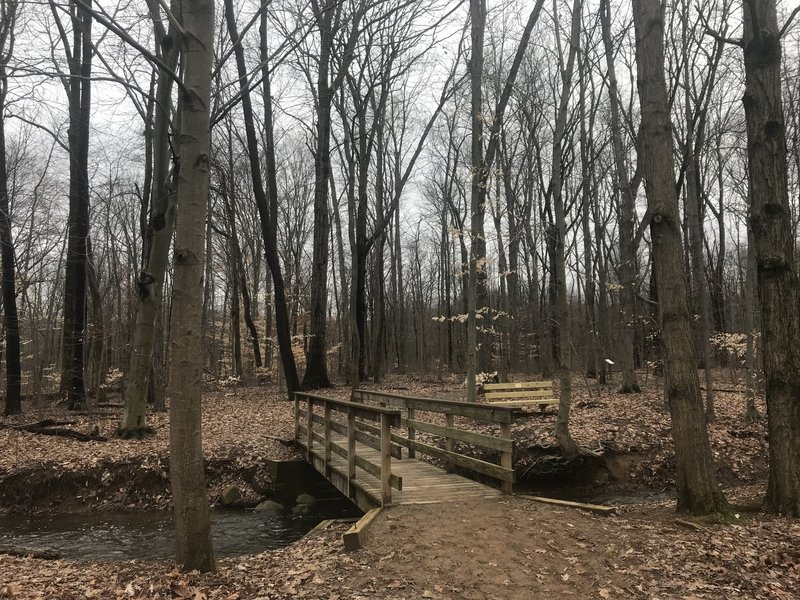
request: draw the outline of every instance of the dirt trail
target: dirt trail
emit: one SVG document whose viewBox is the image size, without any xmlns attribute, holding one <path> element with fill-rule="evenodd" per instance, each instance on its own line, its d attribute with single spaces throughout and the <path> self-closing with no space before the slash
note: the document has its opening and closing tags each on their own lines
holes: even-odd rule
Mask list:
<svg viewBox="0 0 800 600">
<path fill-rule="evenodd" d="M 50 561 L 0 556 L 0 598 L 81 600 L 85 598 L 119 599 L 266 600 L 310 599 L 315 600 L 481 600 L 486 599 L 531 600 L 559 598 L 594 599 L 765 599 L 788 600 L 800 598 L 800 523 L 756 515 L 738 525 L 705 525 L 690 530 L 676 523 L 671 505 L 650 506 L 616 516 L 605 517 L 540 504 L 514 496 L 503 500 L 393 507 L 380 514 L 366 534 L 365 548 L 348 554 L 340 539 L 348 525 L 336 525 L 285 548 L 220 560 L 217 574 L 180 573 L 172 562 L 102 562 Z"/>
<path fill-rule="evenodd" d="M 358 561 L 372 566 L 357 583 L 378 585 L 397 598 L 461 598 L 467 600 L 491 598 L 525 599 L 565 597 L 590 598 L 634 596 L 635 591 L 625 589 L 628 584 L 622 565 L 638 566 L 640 561 L 632 545 L 642 542 L 631 533 L 620 529 L 620 520 L 615 517 L 597 517 L 577 511 L 550 507 L 519 498 L 510 498 L 499 502 L 489 501 L 396 507 L 388 510 L 368 532 L 366 546 Z"/>
</svg>

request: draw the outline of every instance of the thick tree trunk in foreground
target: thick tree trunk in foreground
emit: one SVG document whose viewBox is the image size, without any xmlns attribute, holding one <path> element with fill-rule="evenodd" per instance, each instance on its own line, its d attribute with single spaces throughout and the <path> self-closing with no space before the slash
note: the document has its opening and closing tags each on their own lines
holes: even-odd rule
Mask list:
<svg viewBox="0 0 800 600">
<path fill-rule="evenodd" d="M 657 283 L 664 368 L 665 393 L 670 406 L 677 472 L 677 510 L 701 514 L 728 512 L 729 508 L 718 484 L 706 428 L 696 360 L 691 335 L 677 196 L 675 187 L 672 133 L 663 66 L 663 19 L 659 0 L 633 0 L 633 8 L 636 31 L 636 52 L 643 135 L 642 154 L 648 203 L 653 215 L 650 227 L 653 244 L 653 261 Z"/>
<path fill-rule="evenodd" d="M 752 226 L 748 222 L 747 231 L 747 251 L 743 295 L 745 305 L 744 310 L 746 337 L 746 409 L 745 418 L 749 421 L 758 421 L 760 417 L 755 401 L 758 376 L 758 363 L 755 346 L 756 326 L 755 321 L 756 301 L 756 267 L 755 244 L 753 240 Z"/>
<path fill-rule="evenodd" d="M 769 511 L 787 516 L 800 517 L 800 344 L 800 287 L 798 283 L 787 181 L 785 127 L 781 94 L 781 50 L 774 0 L 761 0 L 753 3 L 744 2 L 744 55 L 746 76 L 744 102 L 747 125 L 749 168 L 750 215 L 755 243 L 757 267 L 757 286 L 761 308 L 763 353 L 768 418 L 770 469 L 765 506 Z"/>
<path fill-rule="evenodd" d="M 203 378 L 202 317 L 204 278 L 205 226 L 208 202 L 210 165 L 209 146 L 210 79 L 212 67 L 214 23 L 214 5 L 212 0 L 182 0 L 183 27 L 185 31 L 183 51 L 185 59 L 184 87 L 181 93 L 180 157 L 181 163 L 178 186 L 178 203 L 181 208 L 176 221 L 176 237 L 174 253 L 174 277 L 170 342 L 172 361 L 170 372 L 170 474 L 176 525 L 176 558 L 185 570 L 214 571 L 215 565 L 212 544 L 201 435 L 201 399 Z"/>
</svg>

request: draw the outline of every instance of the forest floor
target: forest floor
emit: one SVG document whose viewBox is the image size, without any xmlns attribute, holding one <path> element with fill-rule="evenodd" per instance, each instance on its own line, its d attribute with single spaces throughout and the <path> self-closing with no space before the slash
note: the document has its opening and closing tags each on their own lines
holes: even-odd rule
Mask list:
<svg viewBox="0 0 800 600">
<path fill-rule="evenodd" d="M 511 429 L 519 449 L 515 465 L 521 480 L 517 495 L 500 500 L 389 508 L 370 527 L 363 550 L 346 553 L 340 539 L 348 525 L 338 524 L 281 549 L 219 560 L 217 574 L 181 573 L 171 561 L 49 561 L 0 555 L 0 598 L 228 598 L 401 599 L 410 598 L 696 598 L 800 598 L 800 522 L 758 513 L 758 504 L 766 486 L 766 424 L 745 422 L 742 392 L 717 393 L 717 419 L 708 427 L 724 490 L 738 513 L 733 523 L 721 524 L 690 520 L 673 512 L 674 463 L 668 417 L 657 382 L 651 376 L 640 395 L 618 395 L 612 386 L 575 388 L 571 431 L 580 444 L 605 455 L 601 462 L 567 465 L 553 458 L 555 412 L 532 411 Z M 168 509 L 168 415 L 155 413 L 149 420 L 156 434 L 144 440 L 121 440 L 114 437 L 119 411 L 99 407 L 78 415 L 49 406 L 25 407 L 24 415 L 0 421 L 0 511 L 11 513 Z M 237 484 L 248 502 L 270 496 L 272 484 L 264 462 L 296 456 L 285 442 L 292 436 L 291 404 L 282 400 L 274 385 L 260 388 L 222 388 L 205 394 L 203 428 L 210 498 L 216 503 L 224 486 Z M 462 387 L 456 377 L 443 382 L 407 376 L 389 378 L 379 389 L 418 396 L 457 398 Z M 603 516 L 535 503 L 524 496 L 528 492 L 618 505 L 617 515 Z M 11 427 L 47 418 L 75 422 L 64 427 L 106 437 L 106 441 L 85 441 L 25 432 Z M 336 388 L 329 393 L 345 398 L 346 388 Z M 719 387 L 734 389 L 733 382 L 719 382 Z"/>
</svg>

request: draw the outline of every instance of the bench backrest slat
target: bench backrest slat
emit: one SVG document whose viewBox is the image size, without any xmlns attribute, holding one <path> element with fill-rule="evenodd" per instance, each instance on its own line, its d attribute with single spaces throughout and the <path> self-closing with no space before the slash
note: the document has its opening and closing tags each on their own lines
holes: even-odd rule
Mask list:
<svg viewBox="0 0 800 600">
<path fill-rule="evenodd" d="M 529 382 L 492 383 L 487 383 L 482 386 L 484 390 L 489 391 L 516 390 L 526 389 L 537 390 L 552 390 L 553 385 L 551 381 L 533 381 Z"/>
<path fill-rule="evenodd" d="M 534 398 L 538 397 L 549 398 L 554 394 L 551 388 L 546 390 L 515 390 L 501 391 L 485 392 L 483 396 L 487 399 L 496 398 L 515 398 L 530 397 Z"/>
</svg>

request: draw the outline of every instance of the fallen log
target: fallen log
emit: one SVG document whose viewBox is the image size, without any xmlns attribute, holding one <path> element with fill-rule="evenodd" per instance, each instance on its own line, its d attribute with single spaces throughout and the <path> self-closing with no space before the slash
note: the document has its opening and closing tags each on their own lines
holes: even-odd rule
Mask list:
<svg viewBox="0 0 800 600">
<path fill-rule="evenodd" d="M 700 532 L 709 532 L 708 528 L 694 522 L 678 518 L 673 521 L 678 525 L 685 528 Z"/>
<path fill-rule="evenodd" d="M 543 497 L 524 495 L 520 496 L 540 503 L 549 504 L 589 511 L 597 514 L 608 515 L 615 514 L 617 510 L 616 507 L 592 504 Z"/>
<path fill-rule="evenodd" d="M 37 429 L 56 426 L 73 425 L 77 423 L 75 420 L 63 420 L 45 419 L 40 421 L 28 424 L 14 425 L 4 425 L 5 428 L 21 430 L 27 431 L 31 429 Z"/>
<path fill-rule="evenodd" d="M 61 559 L 61 555 L 56 551 L 45 549 L 34 549 L 14 546 L 0 545 L 0 554 L 21 557 L 27 557 L 48 560 L 56 560 Z"/>
<path fill-rule="evenodd" d="M 74 430 L 61 427 L 56 427 L 53 425 L 74 424 L 74 421 L 61 421 L 45 420 L 33 424 L 12 426 L 0 424 L 0 428 L 10 429 L 37 434 L 66 437 L 82 441 L 107 441 L 106 437 L 100 436 L 97 427 L 90 433 L 83 433 Z"/>
</svg>

